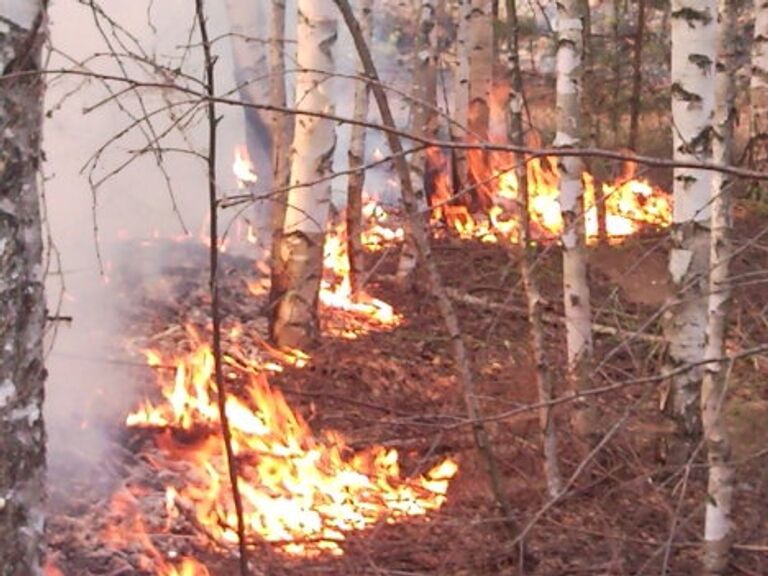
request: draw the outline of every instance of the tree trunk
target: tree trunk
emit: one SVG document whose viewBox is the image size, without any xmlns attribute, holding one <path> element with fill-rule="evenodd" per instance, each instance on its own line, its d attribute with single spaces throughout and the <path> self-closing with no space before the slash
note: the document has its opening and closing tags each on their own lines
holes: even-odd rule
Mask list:
<svg viewBox="0 0 768 576">
<path fill-rule="evenodd" d="M 471 0 L 458 0 L 459 10 L 456 43 L 457 56 L 453 90 L 454 104 L 453 123 L 450 128 L 452 141 L 460 142 L 466 139 L 469 126 L 469 115 L 470 53 L 471 49 L 470 36 Z M 464 150 L 457 149 L 452 151 L 452 157 L 454 188 L 455 193 L 460 193 L 466 184 L 467 155 Z"/>
<path fill-rule="evenodd" d="M 702 421 L 708 456 L 709 470 L 706 504 L 704 566 L 706 573 L 713 576 L 726 573 L 733 534 L 732 505 L 735 478 L 731 459 L 730 442 L 724 416 L 725 399 L 727 388 L 727 367 L 720 361 L 705 365 L 701 399 Z M 730 273 L 731 248 L 730 235 L 732 224 L 730 207 L 732 179 L 716 172 L 713 176 L 710 252 L 710 262 L 706 358 L 712 360 L 724 357 L 727 320 L 731 296 Z M 713 163 L 731 165 L 733 128 L 736 115 L 734 75 L 736 70 L 735 55 L 736 10 L 732 0 L 718 0 L 718 12 L 717 59 L 715 77 L 715 107 L 713 145 Z"/>
<path fill-rule="evenodd" d="M 0 149 L 0 456 L 0 574 L 41 576 L 44 549 L 45 433 L 43 418 L 44 381 L 43 344 L 45 305 L 43 290 L 43 247 L 37 177 L 42 155 L 40 147 L 44 83 L 36 72 L 40 70 L 42 46 L 46 32 L 46 3 L 40 0 L 19 0 L 0 4 L 0 18 L 2 22 L 0 60 L 0 123 L 3 127 Z"/>
<path fill-rule="evenodd" d="M 359 55 L 366 69 L 367 75 L 377 82 L 372 85 L 372 91 L 381 115 L 383 125 L 391 129 L 386 134 L 390 149 L 395 156 L 394 162 L 402 187 L 403 205 L 409 221 L 418 255 L 428 275 L 428 284 L 435 299 L 451 341 L 453 354 L 472 426 L 472 431 L 478 450 L 485 461 L 492 490 L 503 515 L 505 526 L 511 531 L 515 531 L 515 522 L 511 505 L 506 495 L 489 436 L 481 415 L 469 357 L 454 308 L 443 283 L 439 270 L 432 257 L 427 226 L 420 218 L 416 197 L 399 137 L 393 131 L 396 126 L 386 94 L 380 83 L 370 51 L 364 41 L 348 0 L 334 0 L 342 14 L 354 40 Z"/>
<path fill-rule="evenodd" d="M 527 301 L 532 353 L 536 367 L 536 374 L 539 402 L 546 404 L 554 398 L 551 374 L 546 359 L 544 346 L 545 334 L 543 323 L 544 302 L 541 294 L 537 277 L 534 275 L 533 266 L 536 256 L 535 245 L 530 238 L 529 193 L 526 164 L 519 161 L 515 164 L 520 204 L 520 245 L 523 253 L 519 263 Z M 523 80 L 519 54 L 519 41 L 520 33 L 516 0 L 507 0 L 507 16 L 509 24 L 509 44 L 510 66 L 512 85 L 510 97 L 510 142 L 521 147 L 525 145 L 525 137 L 523 117 L 524 100 L 523 91 Z M 551 406 L 543 405 L 539 411 L 544 459 L 544 472 L 550 498 L 558 496 L 562 488 L 562 479 L 557 458 L 557 438 Z"/>
<path fill-rule="evenodd" d="M 633 66 L 633 78 L 632 91 L 630 103 L 630 126 L 628 146 L 631 150 L 638 151 L 639 122 L 641 109 L 642 77 L 642 59 L 644 39 L 645 23 L 646 0 L 638 0 L 638 11 L 634 43 Z"/>
<path fill-rule="evenodd" d="M 582 181 L 583 164 L 579 157 L 560 157 L 558 161 L 560 176 L 560 202 L 564 228 L 562 239 L 563 247 L 563 271 L 569 383 L 572 390 L 578 390 L 585 386 L 585 382 L 592 355 L 591 311 L 585 245 L 584 192 Z M 560 148 L 577 148 L 581 146 L 581 125 L 580 96 L 582 85 L 582 17 L 580 0 L 561 0 L 558 5 L 557 95 L 557 132 L 553 146 Z M 591 428 L 589 410 L 578 401 L 574 406 L 573 423 L 574 430 L 580 437 L 588 434 Z"/>
<path fill-rule="evenodd" d="M 291 170 L 291 189 L 288 195 L 283 235 L 280 245 L 278 268 L 273 272 L 280 290 L 273 330 L 273 338 L 278 345 L 305 349 L 320 335 L 317 305 L 323 266 L 323 246 L 331 196 L 331 184 L 327 177 L 332 173 L 332 163 L 336 140 L 334 123 L 328 119 L 296 115 Z M 302 109 L 333 114 L 333 83 L 327 74 L 313 71 L 334 72 L 332 48 L 337 36 L 336 14 L 332 0 L 298 0 L 297 60 L 300 71 L 297 75 L 296 99 Z"/>
<path fill-rule="evenodd" d="M 754 6 L 755 16 L 755 22 L 752 51 L 752 72 L 750 76 L 750 114 L 751 157 L 753 167 L 764 170 L 768 165 L 768 0 L 755 0 Z"/>
<path fill-rule="evenodd" d="M 494 53 L 492 8 L 490 0 L 471 0 L 471 8 L 469 22 L 469 100 L 468 127 L 470 131 L 469 139 L 473 142 L 483 142 L 489 140 L 491 93 L 493 82 L 493 73 Z M 489 152 L 478 149 L 467 150 L 467 183 L 476 187 L 472 195 L 475 206 L 487 210 L 492 206 L 494 191 L 489 179 L 492 175 L 490 165 Z"/>
<path fill-rule="evenodd" d="M 358 125 L 352 125 L 348 155 L 349 170 L 360 170 L 349 175 L 346 213 L 348 253 L 350 269 L 350 281 L 353 294 L 357 294 L 361 288 L 361 282 L 365 267 L 362 239 L 363 227 L 362 220 L 363 198 L 363 191 L 365 179 L 365 171 L 361 170 L 365 159 L 365 144 L 366 128 Z M 367 120 L 369 107 L 369 84 L 361 79 L 356 83 L 353 118 L 361 122 Z M 359 18 L 366 43 L 370 43 L 373 32 L 373 0 L 359 0 L 358 4 Z M 357 72 L 361 77 L 365 77 L 364 69 L 361 64 Z"/>
<path fill-rule="evenodd" d="M 437 129 L 436 119 L 437 101 L 437 34 L 436 18 L 437 10 L 436 2 L 432 0 L 423 0 L 421 7 L 416 43 L 412 96 L 410 112 L 410 130 L 415 136 L 426 137 L 435 137 Z M 427 205 L 425 183 L 427 155 L 425 150 L 411 155 L 410 167 L 411 171 L 411 179 L 417 199 L 419 210 L 425 209 Z M 402 247 L 396 275 L 401 282 L 407 281 L 413 273 L 417 262 L 417 251 L 411 234 L 409 234 Z"/>
<path fill-rule="evenodd" d="M 279 268 L 281 239 L 284 225 L 288 194 L 287 188 L 290 178 L 289 148 L 293 134 L 293 118 L 286 114 L 274 113 L 269 115 L 271 125 L 272 143 L 272 170 L 275 188 L 278 192 L 272 192 L 270 217 L 271 223 L 270 269 L 274 271 Z M 269 47 L 270 91 L 270 103 L 277 107 L 285 107 L 287 102 L 285 78 L 285 28 L 286 6 L 285 0 L 275 0 L 272 4 L 271 23 Z M 269 302 L 269 307 L 272 312 L 282 291 L 278 280 L 273 273 Z M 274 321 L 276 314 L 269 312 L 270 324 Z"/>
<path fill-rule="evenodd" d="M 268 35 L 268 4 L 261 2 L 249 2 L 245 0 L 227 0 L 226 5 L 231 27 L 231 41 L 234 64 L 234 74 L 240 96 L 244 102 L 252 104 L 270 104 L 270 81 L 265 81 L 269 76 L 271 62 L 268 58 L 266 39 Z M 248 155 L 258 177 L 257 181 L 249 185 L 249 190 L 256 196 L 263 196 L 273 189 L 273 139 L 271 129 L 277 115 L 252 108 L 243 108 L 245 121 L 245 132 Z M 255 202 L 254 207 L 255 230 L 259 233 L 258 240 L 261 248 L 267 248 L 271 242 L 270 229 L 272 203 L 265 200 Z"/>
<path fill-rule="evenodd" d="M 704 353 L 707 312 L 706 294 L 709 253 L 709 229 L 712 174 L 705 171 L 677 167 L 674 171 L 674 207 L 672 237 L 673 247 L 670 253 L 669 272 L 677 293 L 666 314 L 665 335 L 669 343 L 669 360 L 671 369 L 702 360 Z M 678 161 L 709 161 L 711 157 L 711 137 L 714 94 L 715 22 L 717 8 L 715 0 L 673 0 L 671 17 L 672 35 L 672 104 L 674 159 Z M 679 437 L 671 457 L 675 461 L 686 457 L 691 441 L 700 431 L 698 404 L 701 370 L 695 368 L 672 377 L 669 399 L 664 402 L 678 423 Z"/>
</svg>

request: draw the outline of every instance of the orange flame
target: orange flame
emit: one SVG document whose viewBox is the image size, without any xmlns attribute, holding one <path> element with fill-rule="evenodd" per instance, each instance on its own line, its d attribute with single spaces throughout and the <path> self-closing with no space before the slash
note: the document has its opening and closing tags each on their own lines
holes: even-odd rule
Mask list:
<svg viewBox="0 0 768 576">
<path fill-rule="evenodd" d="M 323 305 L 350 313 L 367 321 L 367 329 L 382 328 L 389 329 L 402 324 L 402 316 L 396 312 L 391 305 L 379 299 L 371 297 L 365 293 L 353 294 L 350 278 L 350 272 L 345 221 L 343 221 L 336 225 L 331 225 L 326 235 L 324 247 L 324 262 L 325 276 L 321 284 L 320 300 Z M 389 216 L 386 211 L 373 200 L 368 200 L 363 209 L 366 226 L 362 238 L 363 247 L 371 251 L 376 251 L 395 241 L 402 240 L 404 233 L 402 228 L 391 229 L 385 225 Z M 355 330 L 347 329 L 340 332 L 341 337 L 356 338 L 360 333 L 365 331 L 366 326 L 356 326 Z"/>
<path fill-rule="evenodd" d="M 341 544 L 349 532 L 361 530 L 379 521 L 392 522 L 411 516 L 423 516 L 445 504 L 449 481 L 459 469 L 453 460 L 447 458 L 419 479 L 408 480 L 401 477 L 398 451 L 377 446 L 355 453 L 348 449 L 341 435 L 330 431 L 316 438 L 304 419 L 292 410 L 281 393 L 270 387 L 259 365 L 240 362 L 239 371 L 247 375 L 247 402 L 230 395 L 225 406 L 232 431 L 233 448 L 239 462 L 239 485 L 243 500 L 247 530 L 260 536 L 290 555 L 343 554 Z M 225 456 L 217 433 L 219 418 L 214 399 L 217 393 L 213 378 L 213 357 L 208 345 L 198 343 L 195 351 L 187 356 L 162 361 L 162 365 L 177 363 L 175 380 L 159 379 L 166 402 L 158 406 L 146 401 L 140 410 L 128 416 L 127 425 L 153 428 L 210 431 L 211 435 L 192 450 L 176 447 L 194 461 L 200 473 L 186 485 L 168 492 L 168 500 L 176 505 L 193 509 L 198 522 L 216 539 L 230 543 L 236 542 L 236 517 L 227 480 Z M 236 377 L 233 360 L 227 357 L 228 377 Z"/>
<path fill-rule="evenodd" d="M 232 168 L 233 172 L 237 179 L 239 186 L 243 187 L 258 181 L 258 175 L 255 173 L 253 165 L 248 154 L 247 148 L 245 145 L 241 145 L 235 148 L 235 157 Z"/>
<path fill-rule="evenodd" d="M 479 204 L 485 207 L 483 217 L 470 213 L 467 199 L 454 199 L 446 159 L 438 148 L 428 150 L 428 162 L 437 173 L 432 182 L 433 192 L 431 200 L 434 221 L 442 220 L 463 239 L 476 239 L 488 243 L 495 243 L 502 239 L 512 242 L 519 242 L 518 203 L 518 182 L 514 171 L 515 155 L 498 153 L 489 158 L 483 154 L 468 154 L 467 159 L 476 189 L 474 194 L 480 198 Z M 602 183 L 601 189 L 606 215 L 605 221 L 607 236 L 614 242 L 636 233 L 645 227 L 667 228 L 672 222 L 672 208 L 670 195 L 641 178 L 635 178 L 635 165 L 628 163 L 622 176 L 612 183 Z M 529 189 L 529 213 L 533 237 L 540 240 L 556 239 L 562 234 L 563 226 L 559 202 L 559 175 L 555 158 L 530 158 L 525 165 Z M 598 218 L 595 180 L 589 172 L 583 172 L 582 177 L 584 187 L 585 209 L 584 225 L 588 241 L 593 242 L 598 238 Z"/>
<path fill-rule="evenodd" d="M 152 571 L 158 576 L 211 576 L 206 567 L 195 560 L 190 558 L 182 558 L 178 565 L 165 559 L 152 542 L 141 515 L 137 499 L 142 496 L 143 490 L 135 487 L 131 489 L 124 488 L 115 493 L 110 501 L 109 521 L 102 535 L 105 542 L 116 548 L 124 548 L 129 547 L 134 550 L 139 546 L 143 553 L 139 560 L 139 569 L 146 571 Z M 46 572 L 46 576 L 58 576 L 62 573 L 54 571 L 50 573 Z"/>
</svg>

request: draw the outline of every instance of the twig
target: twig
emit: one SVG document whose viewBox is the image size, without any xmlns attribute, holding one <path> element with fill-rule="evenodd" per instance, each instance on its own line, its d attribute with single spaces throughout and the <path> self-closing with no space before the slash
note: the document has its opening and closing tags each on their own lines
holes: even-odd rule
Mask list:
<svg viewBox="0 0 768 576">
<path fill-rule="evenodd" d="M 217 400 L 223 439 L 237 520 L 237 527 L 239 554 L 240 576 L 248 576 L 247 549 L 243 511 L 243 506 L 238 483 L 238 466 L 232 446 L 231 432 L 226 411 L 226 388 L 222 365 L 221 338 L 221 323 L 218 282 L 218 226 L 216 165 L 217 155 L 217 121 L 214 98 L 215 91 L 215 78 L 214 74 L 215 62 L 211 52 L 203 0 L 196 0 L 196 17 L 201 36 L 206 72 L 206 90 L 209 96 L 207 107 L 209 134 L 209 145 L 207 161 L 208 169 L 210 228 L 210 275 L 211 309 L 213 337 L 213 352 L 215 371 L 215 379 L 218 393 Z"/>
</svg>

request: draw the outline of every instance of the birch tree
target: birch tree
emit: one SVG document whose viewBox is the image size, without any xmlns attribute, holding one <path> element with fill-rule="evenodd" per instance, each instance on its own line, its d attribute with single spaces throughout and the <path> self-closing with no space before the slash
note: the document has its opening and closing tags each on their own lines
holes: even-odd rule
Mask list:
<svg viewBox="0 0 768 576">
<path fill-rule="evenodd" d="M 584 192 L 582 182 L 583 163 L 579 157 L 560 157 L 557 162 L 560 175 L 559 199 L 564 227 L 562 238 L 565 317 L 567 346 L 569 384 L 574 391 L 584 387 L 588 368 L 591 362 L 593 345 L 591 326 L 591 312 L 585 243 L 584 206 Z M 556 96 L 557 129 L 553 146 L 560 148 L 577 148 L 582 145 L 580 98 L 582 86 L 582 4 L 580 0 L 558 0 L 557 30 L 558 34 Z M 573 429 L 580 435 L 588 434 L 590 426 L 589 413 L 585 405 L 579 402 L 574 408 Z"/>
<path fill-rule="evenodd" d="M 358 170 L 350 174 L 348 182 L 347 204 L 346 215 L 349 264 L 350 264 L 350 280 L 353 293 L 358 293 L 361 287 L 361 278 L 364 271 L 364 253 L 362 243 L 362 227 L 363 191 L 365 180 L 365 172 L 362 168 L 365 159 L 366 133 L 366 127 L 357 124 L 352 126 L 348 154 L 349 171 Z M 353 118 L 357 121 L 367 121 L 369 106 L 369 88 L 368 83 L 362 80 L 365 76 L 361 63 L 358 72 L 361 78 L 357 83 L 355 89 Z M 366 43 L 370 44 L 373 32 L 373 0 L 358 0 L 359 19 Z"/>
<path fill-rule="evenodd" d="M 559 467 L 557 452 L 557 439 L 552 408 L 548 404 L 553 398 L 552 376 L 545 357 L 543 315 L 544 302 L 534 270 L 535 245 L 532 241 L 530 230 L 529 192 L 527 168 L 524 162 L 517 161 L 515 171 L 518 187 L 518 196 L 520 200 L 520 243 L 523 253 L 519 261 L 520 270 L 527 301 L 531 348 L 536 368 L 536 376 L 538 392 L 538 400 L 542 404 L 539 413 L 544 459 L 544 470 L 548 493 L 551 498 L 558 496 L 562 488 L 562 479 Z M 510 42 L 509 51 L 511 79 L 512 83 L 509 107 L 509 134 L 511 143 L 520 146 L 525 146 L 525 136 L 523 116 L 523 79 L 520 61 L 519 41 L 520 31 L 516 0 L 507 0 L 506 4 Z"/>
<path fill-rule="evenodd" d="M 492 2 L 488 0 L 471 0 L 471 8 L 469 20 L 469 105 L 468 124 L 471 141 L 487 141 L 489 136 L 489 126 L 494 57 L 494 43 L 492 9 Z M 467 151 L 467 181 L 477 187 L 474 197 L 478 200 L 480 205 L 487 209 L 491 206 L 493 193 L 489 188 L 488 179 L 491 175 L 488 152 L 478 149 Z"/>
<path fill-rule="evenodd" d="M 247 104 L 267 104 L 271 102 L 270 87 L 270 61 L 267 48 L 269 5 L 264 2 L 248 2 L 244 0 L 227 0 L 226 5 L 230 23 L 235 79 L 241 99 Z M 261 196 L 269 192 L 273 187 L 273 145 L 271 128 L 278 120 L 279 115 L 257 110 L 250 107 L 244 107 L 245 132 L 248 155 L 259 179 L 248 187 L 254 195 Z M 271 203 L 266 201 L 256 202 L 254 216 L 257 224 L 256 229 L 265 231 L 269 230 Z M 261 242 L 265 244 L 269 241 L 265 236 L 260 237 Z"/>
<path fill-rule="evenodd" d="M 702 421 L 709 463 L 705 521 L 705 543 L 704 566 L 708 575 L 722 575 L 727 567 L 733 530 L 732 509 L 734 478 L 728 432 L 724 418 L 724 406 L 727 382 L 727 369 L 723 362 L 715 360 L 724 357 L 728 311 L 731 297 L 730 272 L 731 249 L 730 232 L 732 226 L 730 206 L 732 181 L 729 177 L 721 173 L 714 173 L 712 180 L 710 263 L 706 358 L 713 361 L 705 365 L 701 399 Z M 736 68 L 735 53 L 736 10 L 731 0 L 718 0 L 717 60 L 715 74 L 715 105 L 713 139 L 713 162 L 724 165 L 731 165 L 733 130 L 736 115 L 734 77 Z"/>
<path fill-rule="evenodd" d="M 750 77 L 750 132 L 752 149 L 751 149 L 753 165 L 760 169 L 765 168 L 768 161 L 768 0 L 754 0 L 755 21 L 752 50 L 752 69 Z"/>
<path fill-rule="evenodd" d="M 45 322 L 43 283 L 41 215 L 37 187 L 37 173 L 42 157 L 40 146 L 44 84 L 40 75 L 41 50 L 46 30 L 46 3 L 42 0 L 20 0 L 0 3 L 0 124 L 2 131 L 0 144 L 0 573 L 8 575 L 40 575 L 43 551 L 45 460 L 45 432 L 43 420 L 44 371 L 42 342 Z"/>
<path fill-rule="evenodd" d="M 434 137 L 436 132 L 435 113 L 437 106 L 437 28 L 436 24 L 437 4 L 434 0 L 424 0 L 421 5 L 417 34 L 409 124 L 409 130 L 417 137 Z M 427 156 L 425 150 L 412 154 L 410 163 L 411 177 L 420 210 L 425 209 L 427 205 L 425 186 L 425 179 Z M 402 248 L 398 265 L 397 276 L 401 281 L 405 281 L 413 273 L 417 259 L 417 251 L 411 234 L 409 234 Z"/>
<path fill-rule="evenodd" d="M 291 189 L 288 195 L 283 235 L 280 245 L 278 267 L 273 273 L 279 296 L 273 328 L 273 337 L 278 345 L 302 348 L 308 346 L 319 332 L 317 309 L 319 289 L 322 273 L 324 234 L 330 206 L 331 184 L 327 177 L 332 171 L 332 163 L 336 140 L 334 123 L 329 119 L 296 115 L 293 145 L 291 153 Z M 336 11 L 331 0 L 298 0 L 297 58 L 299 70 L 297 75 L 296 102 L 301 109 L 333 114 L 333 82 L 327 73 L 335 70 L 332 49 L 337 37 Z"/>
<path fill-rule="evenodd" d="M 674 207 L 672 233 L 673 246 L 669 258 L 670 276 L 677 293 L 669 305 L 665 320 L 665 335 L 669 343 L 669 368 L 673 369 L 702 360 L 704 353 L 707 313 L 706 291 L 709 254 L 709 226 L 712 183 L 711 173 L 702 170 L 674 168 Z M 673 0 L 671 13 L 672 43 L 671 89 L 674 159 L 678 161 L 707 161 L 711 159 L 712 123 L 714 92 L 715 26 L 717 11 L 716 0 Z M 701 370 L 694 367 L 671 378 L 670 397 L 664 401 L 678 423 L 681 454 L 671 455 L 675 460 L 687 452 L 687 440 L 699 432 L 700 426 L 698 405 Z"/>
<path fill-rule="evenodd" d="M 272 140 L 272 172 L 275 191 L 271 199 L 270 222 L 271 231 L 270 262 L 270 270 L 277 270 L 279 266 L 279 256 L 287 203 L 288 193 L 286 189 L 290 179 L 290 164 L 289 149 L 293 135 L 293 120 L 291 116 L 275 112 L 269 115 Z M 277 107 L 285 107 L 287 103 L 285 69 L 285 30 L 286 4 L 285 0 L 273 0 L 272 7 L 268 59 L 270 73 L 269 77 L 270 105 Z M 272 307 L 280 297 L 279 284 L 274 277 L 270 290 L 269 302 Z M 274 322 L 275 314 L 270 314 L 270 326 Z"/>
</svg>

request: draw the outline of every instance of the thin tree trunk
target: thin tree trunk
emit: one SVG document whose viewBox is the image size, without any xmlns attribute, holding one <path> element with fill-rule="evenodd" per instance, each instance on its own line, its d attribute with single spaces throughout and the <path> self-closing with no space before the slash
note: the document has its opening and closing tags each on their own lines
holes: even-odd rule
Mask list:
<svg viewBox="0 0 768 576">
<path fill-rule="evenodd" d="M 228 472 L 236 515 L 236 526 L 238 542 L 240 576 L 249 576 L 245 521 L 239 483 L 238 464 L 233 446 L 232 437 L 228 414 L 226 409 L 228 392 L 223 370 L 222 358 L 220 294 L 218 281 L 219 257 L 217 162 L 217 150 L 218 146 L 217 129 L 218 121 L 214 99 L 216 95 L 215 76 L 215 60 L 209 35 L 204 0 L 196 0 L 196 15 L 205 66 L 205 88 L 208 99 L 206 105 L 208 128 L 208 148 L 206 160 L 208 187 L 209 213 L 209 275 L 210 305 L 212 329 L 212 349 L 214 364 L 214 379 L 217 391 L 217 403 Z"/>
<path fill-rule="evenodd" d="M 0 302 L 0 573 L 11 575 L 41 576 L 44 543 L 45 451 L 46 438 L 43 417 L 44 381 L 43 336 L 45 321 L 45 303 L 43 290 L 42 263 L 43 246 L 37 182 L 38 169 L 42 159 L 41 136 L 44 83 L 38 74 L 22 75 L 40 70 L 42 45 L 46 34 L 46 2 L 39 0 L 20 0 L 1 4 L 0 63 L 0 123 L 2 130 L 0 147 Z"/>
<path fill-rule="evenodd" d="M 518 160 L 516 164 L 516 173 L 520 203 L 520 244 L 523 253 L 519 263 L 527 300 L 530 329 L 531 347 L 536 367 L 536 375 L 539 400 L 543 405 L 539 411 L 544 459 L 544 473 L 547 483 L 548 493 L 551 498 L 558 496 L 562 488 L 562 479 L 558 463 L 557 448 L 557 439 L 552 409 L 546 404 L 554 398 L 551 374 L 547 364 L 544 347 L 545 335 L 543 324 L 543 308 L 544 304 L 538 281 L 534 273 L 533 266 L 536 257 L 535 246 L 531 240 L 529 209 L 529 194 L 526 164 Z M 525 146 L 523 114 L 524 103 L 522 70 L 520 66 L 519 47 L 520 30 L 518 21 L 516 0 L 507 0 L 507 15 L 509 23 L 510 62 L 512 85 L 510 101 L 510 141 L 517 146 Z"/>
<path fill-rule="evenodd" d="M 632 93 L 630 103 L 630 128 L 628 146 L 631 150 L 637 151 L 638 141 L 639 121 L 641 109 L 642 79 L 642 64 L 644 41 L 646 4 L 646 0 L 638 0 L 638 11 L 634 43 L 633 66 L 633 76 Z"/>
<path fill-rule="evenodd" d="M 621 0 L 612 0 L 613 4 L 612 8 L 613 14 L 612 26 L 613 44 L 613 53 L 611 56 L 611 63 L 613 87 L 612 91 L 613 95 L 613 105 L 611 109 L 611 128 L 613 131 L 614 147 L 618 149 L 621 145 L 620 133 L 621 131 L 621 114 L 624 109 L 621 100 L 621 74 L 623 67 L 623 43 L 621 37 L 621 24 L 623 16 L 621 4 Z"/>
<path fill-rule="evenodd" d="M 752 51 L 752 68 L 750 78 L 750 115 L 751 157 L 753 167 L 759 169 L 765 169 L 768 164 L 768 0 L 754 0 L 755 21 Z"/>
<path fill-rule="evenodd" d="M 735 480 L 731 457 L 729 436 L 724 416 L 725 399 L 727 388 L 727 369 L 721 362 L 714 362 L 704 367 L 701 404 L 703 430 L 707 448 L 709 468 L 704 537 L 705 543 L 703 562 L 706 573 L 710 575 L 720 575 L 726 572 L 733 535 L 732 504 Z M 713 177 L 710 252 L 710 265 L 706 359 L 722 358 L 726 354 L 725 341 L 731 294 L 730 276 L 731 244 L 731 178 L 717 172 Z M 733 128 L 736 115 L 734 76 L 736 68 L 735 49 L 736 10 L 732 0 L 718 0 L 719 22 L 715 79 L 715 108 L 713 150 L 713 162 L 726 165 L 731 163 L 732 153 Z"/>
<path fill-rule="evenodd" d="M 280 250 L 288 196 L 287 188 L 290 178 L 289 148 L 293 136 L 292 132 L 293 118 L 286 114 L 274 113 L 270 115 L 272 139 L 272 162 L 275 190 L 280 190 L 271 199 L 271 210 L 270 214 L 271 224 L 270 269 L 274 271 L 280 268 Z M 277 107 L 285 107 L 287 102 L 285 78 L 285 30 L 286 4 L 285 0 L 275 0 L 272 5 L 269 48 L 270 88 L 270 104 Z M 274 307 L 284 289 L 279 283 L 280 279 L 279 274 L 273 274 L 269 300 L 271 330 L 275 318 Z"/>
<path fill-rule="evenodd" d="M 591 311 L 585 242 L 584 195 L 582 180 L 583 164 L 579 157 L 561 157 L 558 161 L 560 176 L 560 204 L 564 227 L 562 239 L 563 247 L 563 272 L 569 385 L 574 392 L 585 386 L 587 373 L 592 357 Z M 577 148 L 582 145 L 581 132 L 580 94 L 582 87 L 582 25 L 581 0 L 561 0 L 558 4 L 557 92 L 557 133 L 553 146 L 561 148 Z M 591 430 L 590 416 L 586 406 L 579 402 L 574 405 L 573 422 L 574 431 L 580 436 L 586 436 Z"/>
<path fill-rule="evenodd" d="M 336 140 L 334 123 L 327 118 L 296 116 L 291 169 L 291 189 L 288 195 L 284 227 L 277 270 L 278 284 L 282 291 L 277 304 L 272 337 L 278 345 L 299 348 L 309 347 L 319 335 L 318 298 L 323 266 L 323 247 L 331 197 L 331 185 L 327 177 L 332 171 L 332 163 Z M 296 100 L 301 102 L 304 109 L 333 114 L 333 83 L 324 72 L 334 72 L 332 48 L 337 36 L 336 14 L 331 0 L 298 0 L 297 58 L 300 71 L 297 75 Z"/>
<path fill-rule="evenodd" d="M 364 251 L 362 243 L 363 223 L 362 225 L 363 191 L 365 179 L 365 171 L 359 169 L 364 165 L 365 153 L 366 128 L 359 125 L 352 125 L 348 155 L 349 170 L 360 170 L 349 175 L 346 214 L 348 254 L 350 269 L 350 281 L 353 294 L 357 294 L 360 290 L 365 268 Z M 361 79 L 356 84 L 353 116 L 355 120 L 363 121 L 367 120 L 369 107 L 369 85 Z M 358 4 L 359 18 L 366 43 L 370 43 L 373 31 L 373 0 L 359 0 Z M 360 64 L 358 72 L 362 78 L 365 72 Z"/>
<path fill-rule="evenodd" d="M 437 48 L 436 3 L 432 0 L 423 0 L 421 7 L 416 43 L 412 94 L 413 98 L 410 113 L 410 130 L 416 137 L 435 137 L 437 129 L 436 120 L 437 98 Z M 425 150 L 412 155 L 410 163 L 412 181 L 420 210 L 427 208 L 425 181 L 427 155 Z M 417 261 L 417 251 L 411 234 L 409 234 L 401 251 L 396 277 L 403 283 L 408 281 L 414 272 Z"/>
<path fill-rule="evenodd" d="M 383 125 L 391 129 L 387 133 L 388 144 L 395 157 L 394 161 L 401 183 L 403 204 L 410 224 L 420 260 L 424 265 L 429 277 L 429 285 L 436 301 L 452 343 L 453 353 L 469 416 L 473 423 L 472 429 L 475 442 L 481 455 L 485 461 L 492 490 L 503 515 L 506 525 L 510 530 L 514 529 L 513 509 L 506 495 L 489 436 L 482 420 L 469 358 L 460 329 L 456 314 L 432 255 L 427 228 L 418 211 L 417 199 L 410 178 L 410 174 L 399 137 L 392 131 L 396 127 L 386 94 L 378 81 L 378 75 L 368 47 L 364 41 L 348 0 L 334 0 L 346 22 L 368 75 L 374 82 L 371 87 L 381 115 Z"/>
<path fill-rule="evenodd" d="M 581 109 L 586 120 L 585 124 L 586 130 L 586 146 L 591 147 L 599 147 L 597 138 L 600 115 L 597 111 L 596 100 L 598 92 L 594 85 L 594 51 L 592 35 L 592 14 L 589 0 L 582 0 L 583 22 L 583 87 L 581 95 Z M 597 220 L 597 239 L 602 244 L 607 243 L 606 208 L 602 187 L 599 181 L 598 175 L 594 167 L 597 163 L 588 158 L 584 159 L 585 170 L 594 176 L 594 201 Z"/>
<path fill-rule="evenodd" d="M 709 252 L 710 201 L 712 186 L 712 174 L 702 170 L 674 168 L 674 208 L 672 237 L 673 247 L 670 253 L 669 272 L 677 293 L 670 306 L 665 325 L 665 335 L 669 342 L 670 369 L 703 360 L 707 319 L 707 303 L 706 299 Z M 672 104 L 674 159 L 678 161 L 709 161 L 711 157 L 711 138 L 714 92 L 715 26 L 717 11 L 716 0 L 673 0 L 671 17 L 672 33 Z M 701 431 L 698 405 L 701 370 L 693 369 L 673 377 L 671 384 L 671 401 L 664 401 L 678 424 L 678 437 L 671 454 L 674 462 L 686 457 L 693 439 Z"/>
<path fill-rule="evenodd" d="M 226 5 L 230 26 L 235 79 L 240 97 L 245 102 L 251 104 L 266 104 L 271 102 L 270 87 L 272 83 L 265 80 L 269 75 L 271 63 L 267 49 L 267 41 L 270 3 L 239 0 L 227 0 Z M 245 133 L 248 155 L 259 180 L 249 184 L 249 189 L 254 196 L 262 197 L 271 191 L 274 183 L 273 164 L 273 139 L 272 128 L 277 114 L 244 107 Z M 260 248 L 268 249 L 272 240 L 270 232 L 271 214 L 274 204 L 266 199 L 254 202 L 253 218 Z"/>
<path fill-rule="evenodd" d="M 471 0 L 458 0 L 459 10 L 456 43 L 457 56 L 453 90 L 454 100 L 454 107 L 453 118 L 456 123 L 451 125 L 451 139 L 456 142 L 461 142 L 465 140 L 469 126 L 469 117 L 470 53 L 471 49 L 470 35 Z M 467 160 L 467 155 L 465 150 L 456 149 L 451 152 L 452 158 L 454 189 L 455 193 L 461 192 L 466 184 Z"/>
</svg>

